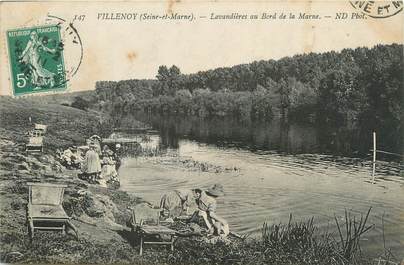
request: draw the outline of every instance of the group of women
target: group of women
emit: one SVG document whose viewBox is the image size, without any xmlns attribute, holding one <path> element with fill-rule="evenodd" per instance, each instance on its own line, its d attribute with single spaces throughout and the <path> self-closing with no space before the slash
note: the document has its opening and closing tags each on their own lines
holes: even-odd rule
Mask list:
<svg viewBox="0 0 404 265">
<path fill-rule="evenodd" d="M 100 143 L 92 138 L 88 145 L 89 149 L 86 153 L 83 164 L 82 168 L 83 176 L 91 183 L 96 183 L 107 188 L 107 184 L 110 184 L 114 186 L 119 186 L 119 182 L 117 170 L 117 162 L 119 159 L 115 153 L 106 145 L 105 145 L 101 151 Z M 120 149 L 119 143 L 116 147 L 116 149 Z"/>
</svg>

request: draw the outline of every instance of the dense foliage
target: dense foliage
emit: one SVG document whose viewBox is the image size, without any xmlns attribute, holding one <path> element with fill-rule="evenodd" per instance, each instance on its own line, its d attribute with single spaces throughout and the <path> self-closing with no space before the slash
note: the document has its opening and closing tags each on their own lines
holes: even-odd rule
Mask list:
<svg viewBox="0 0 404 265">
<path fill-rule="evenodd" d="M 77 96 L 77 98 L 76 96 L 71 104 L 71 107 L 77 108 L 83 110 L 87 110 L 89 108 L 90 102 L 85 99 L 81 97 Z"/>
<path fill-rule="evenodd" d="M 168 67 L 160 66 L 155 80 L 126 80 L 117 82 L 101 81 L 96 83 L 96 92 L 100 108 L 114 113 L 125 114 L 140 110 L 165 114 L 184 115 L 192 115 L 201 117 L 230 116 L 245 120 L 269 120 L 276 117 L 316 122 L 349 128 L 357 127 L 367 132 L 374 130 L 381 131 L 384 137 L 396 142 L 388 145 L 401 145 L 403 130 L 402 124 L 403 82 L 403 45 L 393 44 L 391 45 L 380 45 L 370 48 L 345 49 L 340 52 L 333 51 L 320 54 L 313 53 L 283 58 L 279 60 L 256 61 L 251 63 L 190 74 L 182 74 L 177 66 Z"/>
</svg>

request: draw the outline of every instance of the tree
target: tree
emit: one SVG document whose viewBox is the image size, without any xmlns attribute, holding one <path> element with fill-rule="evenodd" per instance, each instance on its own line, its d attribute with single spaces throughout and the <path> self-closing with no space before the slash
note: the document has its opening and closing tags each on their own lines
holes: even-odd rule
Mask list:
<svg viewBox="0 0 404 265">
<path fill-rule="evenodd" d="M 256 90 L 252 93 L 252 114 L 254 118 L 263 120 L 267 120 L 271 118 L 272 118 L 272 103 L 270 99 L 269 94 L 266 88 L 260 85 L 258 85 Z"/>
<path fill-rule="evenodd" d="M 164 82 L 168 81 L 168 80 L 170 77 L 170 72 L 167 67 L 168 66 L 163 65 L 161 66 L 159 66 L 158 71 L 158 75 L 157 73 L 156 77 L 160 82 Z"/>
<path fill-rule="evenodd" d="M 189 90 L 183 89 L 177 91 L 174 99 L 174 103 L 177 110 L 180 113 L 186 114 L 190 112 L 192 107 L 192 95 Z"/>
<path fill-rule="evenodd" d="M 176 66 L 174 65 L 173 64 L 169 70 L 169 73 L 171 78 L 174 79 L 180 75 L 181 74 L 180 69 Z"/>
<path fill-rule="evenodd" d="M 158 70 L 158 75 L 157 73 L 156 78 L 160 81 L 158 86 L 153 89 L 160 95 L 165 95 L 174 96 L 176 91 L 178 90 L 180 81 L 181 74 L 180 70 L 177 66 L 173 65 L 168 70 L 167 66 L 164 65 L 160 66 Z"/>
<path fill-rule="evenodd" d="M 356 122 L 359 114 L 366 106 L 367 97 L 363 90 L 358 87 L 356 77 L 355 69 L 351 68 L 343 70 L 330 70 L 320 84 L 320 91 L 319 100 L 321 115 L 325 121 L 331 121 L 339 125 L 345 124 L 347 125 L 351 125 Z"/>
<path fill-rule="evenodd" d="M 193 108 L 193 112 L 197 114 L 200 117 L 206 117 L 208 114 L 207 103 L 209 100 L 211 93 L 210 89 L 195 89 L 193 92 L 192 98 Z"/>
</svg>

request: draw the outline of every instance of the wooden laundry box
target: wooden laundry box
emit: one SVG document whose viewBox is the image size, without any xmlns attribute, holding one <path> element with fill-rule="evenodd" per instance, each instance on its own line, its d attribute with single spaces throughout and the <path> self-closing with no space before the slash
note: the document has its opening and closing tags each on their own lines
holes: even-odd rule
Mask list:
<svg viewBox="0 0 404 265">
<path fill-rule="evenodd" d="M 65 185 L 45 183 L 35 183 L 29 182 L 27 184 L 29 188 L 29 200 L 27 208 L 27 216 L 29 227 L 30 236 L 33 238 L 36 231 L 41 230 L 57 230 L 65 234 L 66 230 L 66 226 L 70 226 L 75 232 L 78 237 L 77 230 L 70 221 L 71 218 L 67 215 L 62 206 L 64 190 L 67 186 Z"/>
</svg>

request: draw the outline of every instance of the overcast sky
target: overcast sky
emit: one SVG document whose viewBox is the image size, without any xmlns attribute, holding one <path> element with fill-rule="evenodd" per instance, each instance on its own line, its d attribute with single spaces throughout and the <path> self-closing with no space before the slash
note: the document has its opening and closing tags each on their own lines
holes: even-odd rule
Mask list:
<svg viewBox="0 0 404 265">
<path fill-rule="evenodd" d="M 1 56 L 1 83 L 0 94 L 4 95 L 11 94 L 9 61 L 6 46 L 6 30 L 44 24 L 48 13 L 71 21 L 75 15 L 86 15 L 83 22 L 74 22 L 83 44 L 83 58 L 80 68 L 69 84 L 70 91 L 94 89 L 96 80 L 113 80 L 154 78 L 159 65 L 177 65 L 183 73 L 192 73 L 202 70 L 251 62 L 257 60 L 277 59 L 287 56 L 311 52 L 319 52 L 364 46 L 371 47 L 377 44 L 403 43 L 403 30 L 404 20 L 403 12 L 390 18 L 378 19 L 371 18 L 352 20 L 335 20 L 336 12 L 347 12 L 350 17 L 356 10 L 346 1 L 312 1 L 312 3 L 302 1 L 262 2 L 182 2 L 118 2 L 110 3 L 104 2 L 90 3 L 86 2 L 30 3 L 1 3 Z M 192 14 L 197 18 L 193 21 L 180 21 L 98 20 L 99 13 L 146 13 L 163 15 L 167 13 Z M 308 14 L 318 14 L 322 18 L 317 20 L 261 20 L 211 20 L 212 13 L 218 15 L 234 13 L 245 14 L 258 14 L 260 18 L 263 12 L 270 14 L 276 12 L 278 17 L 282 12 L 288 15 L 292 12 L 298 16 L 300 12 Z M 77 60 L 77 51 L 68 51 L 66 46 L 65 58 L 66 64 L 75 64 Z"/>
</svg>

